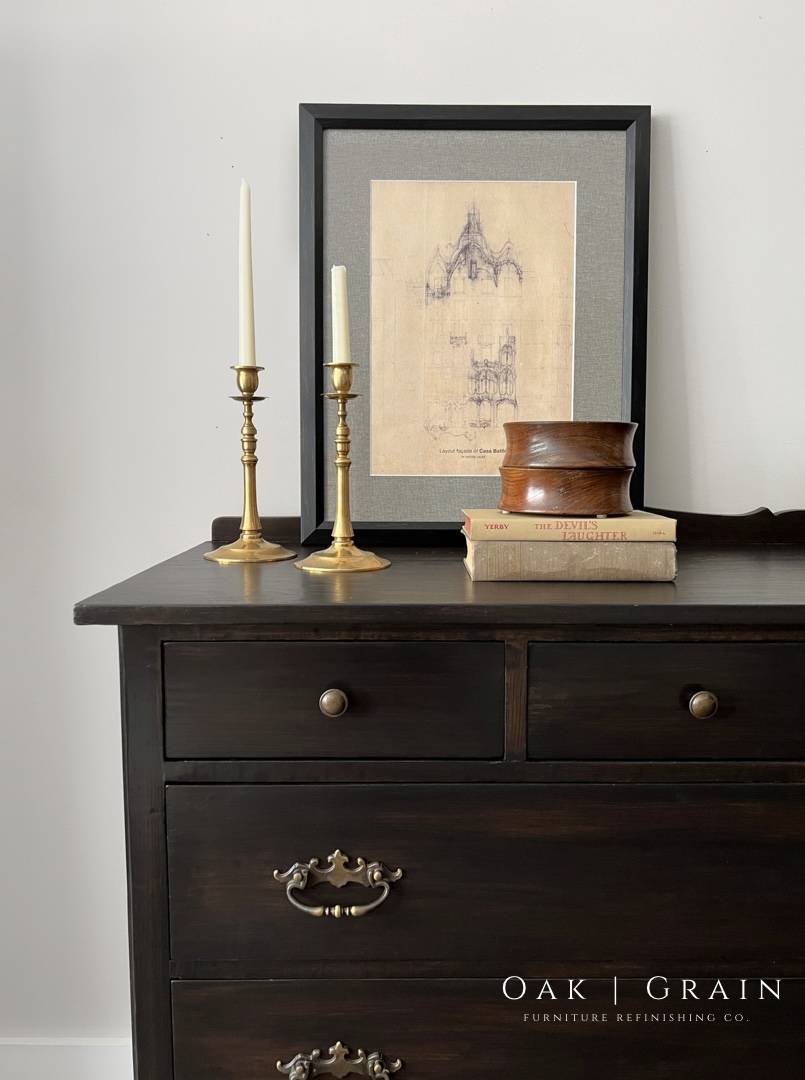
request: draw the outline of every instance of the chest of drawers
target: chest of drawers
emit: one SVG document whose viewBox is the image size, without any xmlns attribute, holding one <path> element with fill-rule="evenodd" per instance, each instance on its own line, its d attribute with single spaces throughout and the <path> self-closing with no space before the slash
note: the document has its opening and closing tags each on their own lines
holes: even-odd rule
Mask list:
<svg viewBox="0 0 805 1080">
<path fill-rule="evenodd" d="M 201 559 L 205 544 L 77 605 L 77 622 L 120 625 L 133 1008 L 137 1080 L 269 1080 L 273 1076 L 399 1076 L 427 1080 L 505 1075 L 600 1078 L 787 1075 L 803 1054 L 805 861 L 805 548 L 790 546 L 682 551 L 676 585 L 471 584 L 455 550 L 394 551 L 388 572 L 327 579 L 300 574 L 292 565 L 221 567 Z M 616 1021 L 616 1015 L 642 1015 L 650 977 L 667 979 L 668 999 L 650 1001 L 652 1012 L 718 1011 L 715 1023 Z M 725 1000 L 674 999 L 681 979 L 722 980 Z M 754 1001 L 761 976 L 779 989 L 780 999 Z M 584 979 L 584 999 L 567 998 L 568 980 Z M 516 976 L 525 996 L 502 994 L 506 976 Z"/>
</svg>

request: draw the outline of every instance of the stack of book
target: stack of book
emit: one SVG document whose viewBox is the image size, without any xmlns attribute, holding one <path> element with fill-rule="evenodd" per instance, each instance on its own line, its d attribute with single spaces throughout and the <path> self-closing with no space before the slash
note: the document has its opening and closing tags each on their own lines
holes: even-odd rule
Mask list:
<svg viewBox="0 0 805 1080">
<path fill-rule="evenodd" d="M 640 510 L 623 516 L 601 518 L 546 517 L 532 514 L 508 513 L 498 510 L 465 510 L 463 531 L 467 546 L 465 565 L 471 578 L 476 581 L 672 581 L 676 576 L 676 520 Z"/>
</svg>

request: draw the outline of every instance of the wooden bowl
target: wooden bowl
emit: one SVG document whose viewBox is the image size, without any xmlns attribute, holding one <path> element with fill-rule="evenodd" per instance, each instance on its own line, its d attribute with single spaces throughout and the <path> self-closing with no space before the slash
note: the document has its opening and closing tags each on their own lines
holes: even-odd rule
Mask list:
<svg viewBox="0 0 805 1080">
<path fill-rule="evenodd" d="M 505 422 L 506 451 L 502 465 L 525 468 L 534 467 L 586 468 L 617 468 L 634 467 L 633 439 L 637 424 L 628 422 L 543 421 Z"/>
<path fill-rule="evenodd" d="M 611 515 L 629 513 L 632 509 L 629 487 L 634 468 L 633 439 L 637 424 L 629 422 L 536 421 L 505 423 L 506 451 L 501 468 L 501 496 L 498 509 L 515 512 L 578 516 Z"/>
</svg>

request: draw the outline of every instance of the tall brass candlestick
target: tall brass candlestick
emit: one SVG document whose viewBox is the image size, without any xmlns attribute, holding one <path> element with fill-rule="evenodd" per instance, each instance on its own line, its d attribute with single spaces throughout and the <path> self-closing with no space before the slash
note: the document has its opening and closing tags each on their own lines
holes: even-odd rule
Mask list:
<svg viewBox="0 0 805 1080">
<path fill-rule="evenodd" d="M 257 435 L 253 420 L 253 403 L 265 399 L 254 394 L 259 384 L 259 373 L 264 368 L 251 365 L 239 365 L 234 368 L 240 393 L 232 398 L 243 403 L 243 424 L 241 430 L 243 477 L 243 508 L 239 539 L 231 544 L 206 553 L 204 559 L 222 564 L 272 562 L 294 558 L 296 554 L 277 544 L 264 540 L 257 504 L 256 483 L 256 467 L 258 459 L 256 455 Z"/>
<path fill-rule="evenodd" d="M 294 565 L 305 571 L 317 573 L 352 572 L 382 570 L 390 565 L 389 561 L 374 554 L 360 549 L 354 543 L 350 507 L 349 471 L 351 466 L 350 453 L 350 431 L 347 421 L 347 403 L 359 395 L 351 393 L 353 362 L 333 362 L 322 365 L 330 370 L 333 389 L 324 396 L 337 402 L 338 420 L 335 435 L 336 455 L 334 460 L 336 471 L 336 510 L 332 534 L 332 544 L 327 549 L 311 554 Z"/>
</svg>

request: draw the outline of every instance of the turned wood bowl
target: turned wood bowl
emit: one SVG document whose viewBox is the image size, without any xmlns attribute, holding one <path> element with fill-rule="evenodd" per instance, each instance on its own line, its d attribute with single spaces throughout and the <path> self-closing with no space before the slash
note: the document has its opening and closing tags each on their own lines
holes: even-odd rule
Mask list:
<svg viewBox="0 0 805 1080">
<path fill-rule="evenodd" d="M 585 516 L 625 514 L 632 511 L 629 488 L 634 467 L 633 440 L 637 425 L 629 422 L 540 421 L 536 422 L 511 422 L 504 424 L 506 451 L 501 468 L 501 497 L 497 507 L 505 511 L 556 515 Z"/>
</svg>

